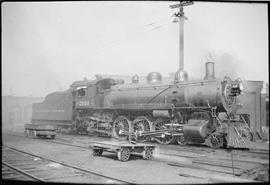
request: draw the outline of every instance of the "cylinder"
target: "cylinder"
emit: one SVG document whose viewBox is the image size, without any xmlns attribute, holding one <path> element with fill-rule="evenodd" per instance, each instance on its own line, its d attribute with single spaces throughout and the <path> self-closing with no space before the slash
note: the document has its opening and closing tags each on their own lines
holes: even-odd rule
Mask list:
<svg viewBox="0 0 270 185">
<path fill-rule="evenodd" d="M 205 65 L 205 75 L 204 79 L 206 80 L 211 79 L 215 79 L 215 75 L 214 64 L 216 63 L 212 62 L 206 62 Z"/>
<path fill-rule="evenodd" d="M 202 139 L 206 138 L 208 131 L 207 126 L 208 122 L 207 120 L 191 119 L 188 122 L 188 124 L 184 125 L 183 129 L 184 133 L 185 136 L 188 137 L 193 138 Z"/>
</svg>

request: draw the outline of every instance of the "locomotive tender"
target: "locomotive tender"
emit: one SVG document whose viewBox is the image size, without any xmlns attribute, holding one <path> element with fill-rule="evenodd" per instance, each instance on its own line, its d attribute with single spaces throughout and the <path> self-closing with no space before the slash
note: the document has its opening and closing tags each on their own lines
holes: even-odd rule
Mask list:
<svg viewBox="0 0 270 185">
<path fill-rule="evenodd" d="M 123 81 L 110 78 L 98 79 L 92 81 L 88 80 L 74 82 L 69 89 L 63 92 L 55 92 L 48 95 L 42 103 L 33 103 L 32 124 L 46 124 L 55 125 L 58 131 L 65 131 L 89 134 L 97 133 L 101 135 L 111 136 L 120 139 L 125 139 L 131 135 L 142 142 L 153 140 L 163 144 L 168 144 L 174 141 L 181 145 L 191 142 L 204 143 L 214 148 L 225 146 L 242 147 L 246 144 L 245 139 L 250 139 L 249 129 L 245 121 L 241 116 L 235 119 L 235 112 L 240 106 L 236 100 L 243 90 L 241 80 L 232 81 L 228 76 L 221 79 L 216 79 L 214 75 L 214 63 L 209 61 L 206 65 L 206 77 L 202 80 L 189 80 L 180 74 L 180 80 L 169 83 L 163 83 L 161 74 L 155 72 L 149 73 L 147 77 L 147 84 L 139 84 L 137 74 L 132 79 L 132 83 L 124 85 Z M 219 113 L 226 113 L 226 119 L 219 119 Z"/>
</svg>

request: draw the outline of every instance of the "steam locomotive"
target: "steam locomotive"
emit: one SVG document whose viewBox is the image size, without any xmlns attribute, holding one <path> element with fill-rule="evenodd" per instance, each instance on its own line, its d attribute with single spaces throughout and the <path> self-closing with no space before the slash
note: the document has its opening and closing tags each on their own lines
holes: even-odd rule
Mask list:
<svg viewBox="0 0 270 185">
<path fill-rule="evenodd" d="M 147 83 L 143 84 L 139 83 L 139 76 L 135 75 L 132 79 L 132 83 L 126 85 L 123 81 L 110 78 L 98 78 L 95 80 L 86 80 L 74 82 L 69 89 L 63 92 L 55 92 L 48 95 L 42 103 L 34 103 L 32 111 L 32 124 L 43 124 L 56 125 L 58 132 L 75 132 L 79 134 L 96 134 L 109 136 L 123 140 L 131 137 L 141 142 L 148 141 L 156 141 L 162 144 L 167 144 L 175 142 L 181 145 L 189 143 L 204 143 L 214 148 L 223 147 L 245 147 L 246 143 L 245 141 L 250 139 L 250 134 L 249 129 L 243 117 L 235 114 L 236 110 L 240 107 L 236 99 L 242 92 L 243 88 L 240 78 L 234 81 L 227 77 L 220 79 L 215 78 L 214 73 L 214 63 L 209 61 L 206 65 L 206 77 L 202 80 L 188 80 L 186 75 L 180 72 L 176 73 L 175 81 L 168 83 L 163 83 L 161 74 L 156 72 L 149 73 L 147 77 Z M 222 119 L 219 115 L 223 115 Z"/>
</svg>

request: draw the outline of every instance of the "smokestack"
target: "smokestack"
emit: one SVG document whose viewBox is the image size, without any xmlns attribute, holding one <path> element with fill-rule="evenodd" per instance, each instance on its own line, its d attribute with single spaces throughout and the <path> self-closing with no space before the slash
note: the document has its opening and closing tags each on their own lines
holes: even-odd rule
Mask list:
<svg viewBox="0 0 270 185">
<path fill-rule="evenodd" d="M 204 80 L 215 79 L 215 75 L 214 64 L 216 63 L 212 62 L 206 62 L 205 65 L 205 75 Z"/>
</svg>

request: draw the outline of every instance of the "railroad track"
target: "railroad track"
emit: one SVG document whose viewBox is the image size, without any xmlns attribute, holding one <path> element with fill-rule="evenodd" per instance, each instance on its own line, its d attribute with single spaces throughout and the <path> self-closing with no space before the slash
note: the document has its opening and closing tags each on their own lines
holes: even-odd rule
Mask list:
<svg viewBox="0 0 270 185">
<path fill-rule="evenodd" d="M 171 145 L 167 145 L 162 147 L 165 149 L 167 149 L 177 151 L 181 150 L 182 151 L 189 152 L 193 152 L 197 154 L 206 154 L 204 155 L 213 154 L 219 152 L 225 154 L 229 153 L 232 151 L 235 155 L 242 156 L 254 157 L 265 158 L 269 159 L 269 151 L 267 150 L 257 150 L 239 149 L 233 149 L 229 150 L 224 148 L 213 149 L 206 146 L 191 145 L 185 146 Z"/>
<path fill-rule="evenodd" d="M 16 180 L 26 180 L 46 182 L 57 182 L 92 183 L 103 184 L 107 183 L 118 184 L 133 184 L 133 182 L 129 182 L 111 177 L 86 169 L 80 168 L 80 167 L 62 162 L 49 159 L 26 152 L 18 149 L 3 145 L 2 148 L 2 180 L 9 180 L 11 179 Z"/>
<path fill-rule="evenodd" d="M 219 155 L 221 155 L 226 158 L 230 157 L 230 152 L 233 152 L 233 156 L 241 158 L 242 157 L 254 159 L 269 159 L 269 151 L 260 151 L 242 150 L 236 149 L 228 151 L 228 150 L 223 148 L 215 149 L 209 148 L 205 146 L 191 145 L 187 146 L 171 145 L 164 145 L 156 144 L 165 152 L 161 151 L 159 152 L 160 154 L 165 155 L 179 157 L 192 158 L 196 158 L 200 156 L 213 156 L 218 155 L 218 157 L 222 157 Z M 57 138 L 53 140 L 47 139 L 39 139 L 39 141 L 46 142 L 76 147 L 78 148 L 89 149 L 87 144 L 74 144 L 73 141 L 69 141 L 68 142 L 64 139 L 55 137 Z M 24 134 L 20 133 L 5 133 L 11 135 L 18 137 L 22 137 L 25 138 Z M 250 163 L 254 163 L 254 161 L 252 160 L 244 160 L 238 159 L 238 161 Z M 75 138 L 71 138 L 72 140 Z"/>
<path fill-rule="evenodd" d="M 37 181 L 43 182 L 42 180 L 37 177 L 26 172 L 17 168 L 10 164 L 2 161 L 2 179 L 9 180 L 14 180 Z"/>
<path fill-rule="evenodd" d="M 38 141 L 45 142 L 54 143 L 63 145 L 77 147 L 79 148 L 88 149 L 88 147 L 80 145 L 73 144 L 65 142 L 63 139 L 55 138 L 54 140 L 48 139 L 41 139 L 37 138 L 35 138 L 40 140 Z M 28 138 L 24 136 L 26 135 L 19 133 L 20 134 L 10 133 L 4 133 L 6 134 L 18 137 L 26 138 Z M 29 138 L 27 139 L 31 139 L 33 138 Z"/>
<path fill-rule="evenodd" d="M 264 162 L 260 162 L 259 158 L 265 153 L 260 153 L 260 156 L 257 156 L 257 161 L 247 157 L 245 158 L 241 158 L 241 151 L 236 151 L 234 155 L 234 167 L 232 167 L 230 157 L 231 153 L 225 152 L 225 149 L 213 149 L 200 146 L 196 149 L 194 146 L 190 146 L 158 145 L 163 148 L 159 153 L 166 156 L 169 156 L 169 160 L 161 158 L 154 158 L 153 160 L 166 163 L 171 166 L 181 167 L 193 169 L 199 169 L 209 171 L 216 172 L 233 175 L 240 176 L 247 174 L 249 177 L 250 171 L 251 171 L 261 165 Z M 74 140 L 78 138 L 73 138 L 72 137 L 70 141 L 69 138 L 64 139 L 60 138 L 56 138 L 55 140 L 43 139 L 38 139 L 38 141 L 47 142 L 75 147 L 86 149 L 88 149 L 88 146 L 82 144 L 78 145 L 73 143 L 73 139 Z M 191 165 L 182 164 L 172 160 L 171 156 L 174 157 L 183 157 L 188 158 L 192 161 Z M 250 154 L 255 154 L 251 151 L 248 155 L 247 152 L 249 151 L 243 151 L 246 156 L 247 154 L 250 158 Z M 25 138 L 23 134 L 20 135 L 16 134 L 8 134 L 13 135 L 19 137 L 23 137 Z M 220 154 L 224 154 L 224 156 L 219 156 Z M 167 152 L 168 149 L 172 151 Z M 217 156 L 215 158 L 215 151 Z M 192 156 L 193 153 L 196 156 Z M 204 156 L 206 157 L 199 157 Z M 268 152 L 267 156 L 268 158 Z"/>
<path fill-rule="evenodd" d="M 197 155 L 204 155 L 202 156 L 209 155 L 217 155 L 216 153 L 220 152 L 221 154 L 225 156 L 229 156 L 230 154 L 228 153 L 232 152 L 236 156 L 243 157 L 256 158 L 269 159 L 269 151 L 263 150 L 256 150 L 238 149 L 228 150 L 223 148 L 213 149 L 206 146 L 196 145 L 181 146 L 177 145 L 167 145 L 155 144 L 161 148 L 166 151 L 169 150 L 174 152 L 170 154 L 162 152 L 161 153 L 161 154 L 178 156 L 180 157 L 195 158 L 188 154 L 184 155 L 180 153 L 193 153 Z M 47 139 L 40 139 L 40 141 L 49 142 L 50 142 L 63 145 L 72 146 L 85 149 L 88 148 L 88 144 L 74 144 L 73 141 L 68 141 L 64 139 L 60 138 L 57 138 L 53 140 Z M 14 133 L 5 133 L 11 135 L 18 137 L 22 137 L 25 138 L 24 134 L 22 133 L 17 132 L 16 134 Z M 75 138 L 73 137 L 70 139 L 76 139 L 76 135 Z M 84 138 L 88 136 L 82 137 L 84 136 L 78 136 Z M 172 154 L 174 153 L 179 153 L 177 154 Z"/>
</svg>

